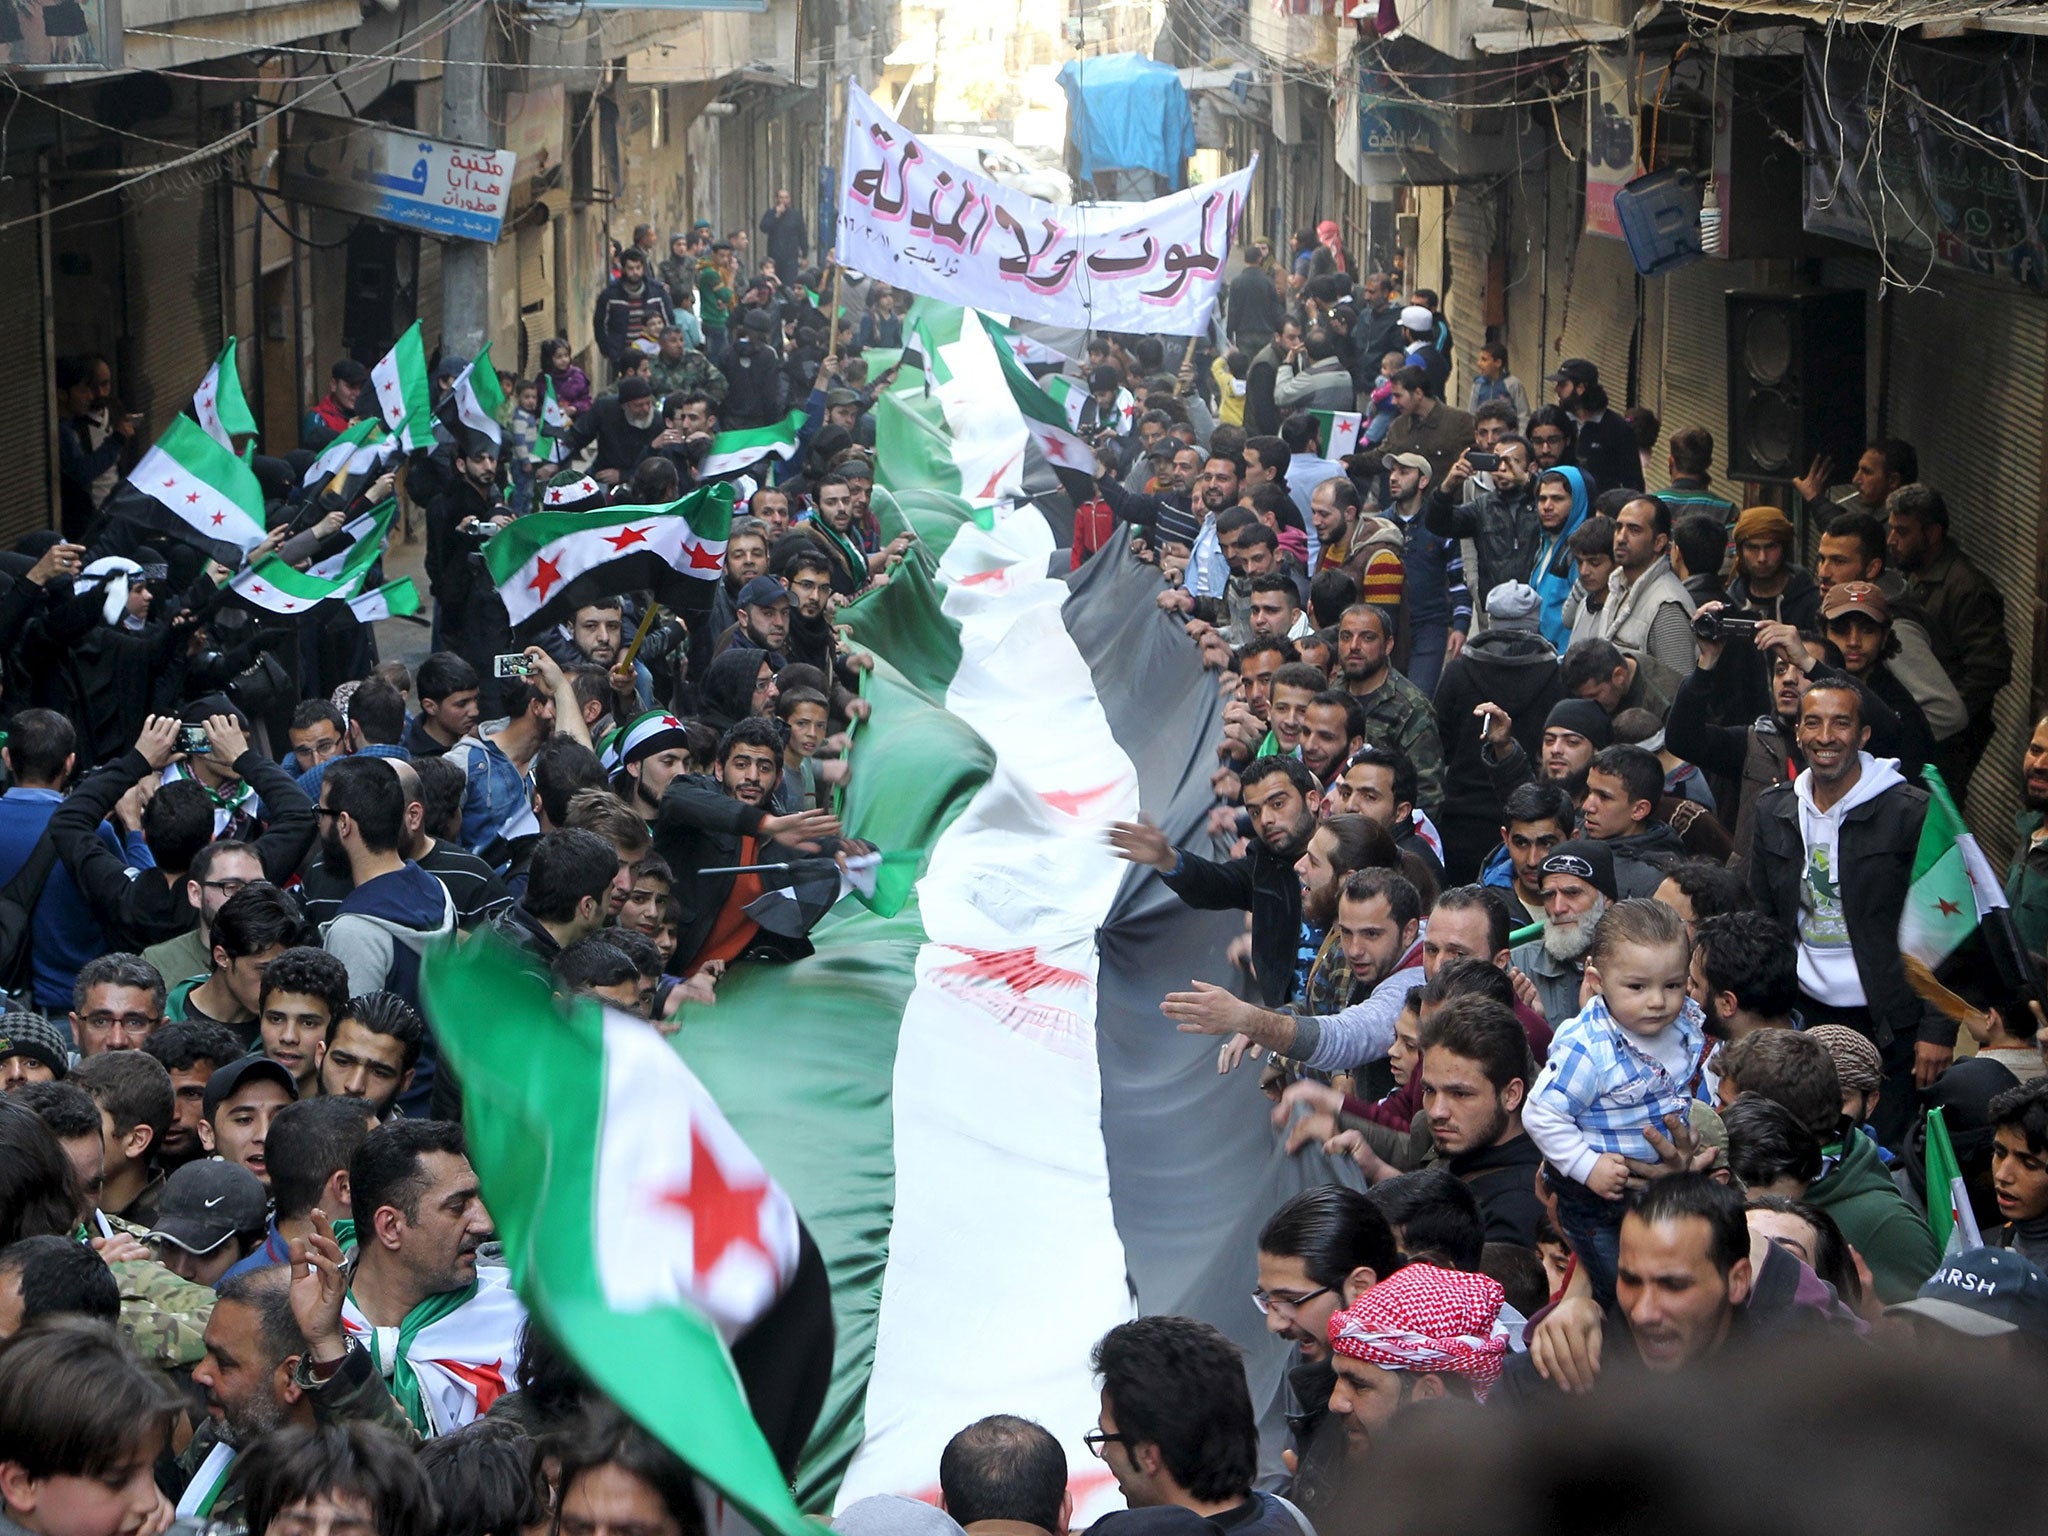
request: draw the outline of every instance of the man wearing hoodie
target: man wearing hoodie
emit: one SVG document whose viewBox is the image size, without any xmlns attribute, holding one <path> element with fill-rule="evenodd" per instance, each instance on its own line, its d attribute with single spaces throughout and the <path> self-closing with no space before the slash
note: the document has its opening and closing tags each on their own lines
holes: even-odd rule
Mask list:
<svg viewBox="0 0 2048 1536">
<path fill-rule="evenodd" d="M 1545 638 L 1561 652 L 1570 643 L 1571 625 L 1565 610 L 1578 576 L 1570 540 L 1590 514 L 1590 498 L 1584 475 L 1573 466 L 1560 466 L 1543 471 L 1536 480 L 1535 505 L 1541 531 L 1529 578 L 1542 600 L 1541 630 Z"/>
<path fill-rule="evenodd" d="M 1618 894 L 1623 898 L 1650 897 L 1661 883 L 1668 863 L 1686 855 L 1685 845 L 1673 828 L 1655 819 L 1657 806 L 1663 794 L 1663 768 L 1654 754 L 1639 746 L 1612 745 L 1599 752 L 1588 765 L 1582 815 L 1585 835 L 1605 843 L 1613 856 Z"/>
<path fill-rule="evenodd" d="M 1494 587 L 1485 598 L 1489 625 L 1446 663 L 1434 699 L 1439 735 L 1445 747 L 1444 794 L 1436 819 L 1444 844 L 1444 866 L 1456 882 L 1471 879 L 1500 839 L 1497 803 L 1483 751 L 1487 723 L 1477 710 L 1488 701 L 1508 718 L 1525 754 L 1534 758 L 1541 749 L 1542 722 L 1562 696 L 1557 653 L 1539 631 L 1540 599 L 1533 588 L 1516 579 Z"/>
<path fill-rule="evenodd" d="M 1671 518 L 1668 507 L 1655 496 L 1643 495 L 1629 501 L 1617 511 L 1614 550 L 1616 568 L 1610 579 L 1608 600 L 1600 611 L 1597 634 L 1626 649 L 1651 656 L 1681 676 L 1695 663 L 1691 622 L 1696 604 L 1669 561 Z"/>
<path fill-rule="evenodd" d="M 1738 567 L 1728 586 L 1727 606 L 1803 628 L 1819 621 L 1820 590 L 1813 576 L 1792 561 L 1797 540 L 1795 527 L 1782 511 L 1769 505 L 1746 508 L 1736 519 L 1732 535 Z"/>
<path fill-rule="evenodd" d="M 1807 767 L 1789 784 L 1766 789 L 1757 799 L 1749 861 L 1750 887 L 1760 909 L 1796 930 L 1802 1012 L 1809 1021 L 1844 1023 L 1873 1039 L 1886 1066 L 1886 1084 L 1873 1124 L 1881 1140 L 1897 1148 L 1914 1112 L 1914 1089 L 1930 1086 L 1952 1059 L 1956 1027 L 1933 1013 L 1909 985 L 1897 936 L 1929 797 L 1905 782 L 1893 759 L 1871 757 L 1864 691 L 1844 681 L 1809 681 L 1799 698 L 1795 740 Z"/>
<path fill-rule="evenodd" d="M 416 864 L 405 861 L 398 850 L 404 832 L 405 794 L 393 766 L 383 759 L 349 758 L 334 762 L 323 777 L 318 811 L 322 862 L 329 870 L 349 869 L 352 887 L 323 933 L 324 947 L 347 967 L 350 996 L 391 990 L 417 1009 L 419 961 L 428 943 L 454 933 L 457 911 L 447 888 Z"/>
</svg>

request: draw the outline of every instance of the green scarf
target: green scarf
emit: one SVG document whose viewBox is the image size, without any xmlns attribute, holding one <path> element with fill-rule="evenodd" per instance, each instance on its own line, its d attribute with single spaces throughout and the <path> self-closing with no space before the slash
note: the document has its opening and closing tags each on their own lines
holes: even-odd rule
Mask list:
<svg viewBox="0 0 2048 1536">
<path fill-rule="evenodd" d="M 847 562 L 851 580 L 858 586 L 864 583 L 868 572 L 867 557 L 847 535 L 837 530 L 820 516 L 813 516 L 812 521 L 813 525 Z"/>
<path fill-rule="evenodd" d="M 419 1333 L 467 1304 L 478 1292 L 479 1282 L 473 1279 L 467 1287 L 429 1296 L 412 1308 L 399 1325 L 395 1359 L 390 1375 L 392 1395 L 423 1438 L 436 1432 L 416 1371 L 410 1361 L 411 1348 Z M 378 1330 L 372 1328 L 366 1341 L 378 1370 L 383 1371 Z"/>
<path fill-rule="evenodd" d="M 346 1259 L 351 1251 L 358 1246 L 355 1222 L 349 1218 L 340 1218 L 331 1223 L 334 1238 Z"/>
</svg>

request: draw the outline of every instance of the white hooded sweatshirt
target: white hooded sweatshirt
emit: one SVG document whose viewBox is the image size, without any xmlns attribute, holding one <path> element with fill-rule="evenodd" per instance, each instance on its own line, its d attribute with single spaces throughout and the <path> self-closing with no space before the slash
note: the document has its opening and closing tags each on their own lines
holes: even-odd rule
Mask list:
<svg viewBox="0 0 2048 1536">
<path fill-rule="evenodd" d="M 1797 975 L 1802 990 L 1815 999 L 1841 1007 L 1863 1006 L 1868 1002 L 1853 954 L 1841 900 L 1842 871 L 1839 848 L 1842 820 L 1849 811 L 1904 781 L 1893 758 L 1878 759 L 1861 751 L 1859 779 L 1849 792 L 1824 812 L 1813 799 L 1811 770 L 1802 771 L 1793 782 L 1805 855 L 1799 901 Z"/>
</svg>

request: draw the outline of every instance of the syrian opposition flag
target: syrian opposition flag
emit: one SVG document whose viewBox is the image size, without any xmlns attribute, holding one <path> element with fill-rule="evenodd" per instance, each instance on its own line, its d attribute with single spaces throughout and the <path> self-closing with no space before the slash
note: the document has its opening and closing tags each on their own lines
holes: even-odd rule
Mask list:
<svg viewBox="0 0 2048 1536">
<path fill-rule="evenodd" d="M 309 496 L 329 490 L 339 494 L 351 473 L 367 470 L 377 462 L 389 435 L 377 418 L 363 418 L 353 423 L 322 449 L 301 477 L 302 492 Z"/>
<path fill-rule="evenodd" d="M 794 455 L 798 439 L 806 419 L 806 412 L 799 407 L 779 421 L 759 427 L 718 432 L 713 438 L 699 467 L 700 478 L 708 479 L 747 469 L 768 456 L 785 462 Z"/>
<path fill-rule="evenodd" d="M 430 450 L 434 445 L 431 397 L 421 323 L 416 320 L 401 336 L 394 346 L 371 370 L 371 378 L 385 422 L 399 436 L 407 452 Z"/>
<path fill-rule="evenodd" d="M 847 833 L 889 853 L 926 850 L 908 869 L 878 868 L 876 900 L 841 900 L 808 934 L 816 953 L 790 965 L 733 968 L 714 1008 L 690 1014 L 676 1042 L 693 1069 L 789 1196 L 824 1251 L 839 1314 L 838 1353 L 830 1395 L 796 1486 L 805 1509 L 823 1515 L 867 1494 L 924 1490 L 949 1438 L 995 1403 L 1047 1425 L 1066 1446 L 1077 1530 L 1122 1501 L 1079 1440 L 1100 1407 L 1088 1351 L 1107 1329 L 1137 1313 L 1193 1311 L 1232 1334 L 1264 1381 L 1278 1379 L 1286 1344 L 1265 1336 L 1226 1264 L 1244 1209 L 1270 1209 L 1288 1194 L 1259 1097 L 1214 1071 L 1216 1041 L 1160 1028 L 1159 999 L 1191 978 L 1227 981 L 1223 950 L 1235 914 L 1193 912 L 1105 848 L 1109 823 L 1149 814 L 1192 852 L 1212 852 L 1202 830 L 1212 799 L 1201 759 L 1224 707 L 1190 647 L 1156 616 L 1157 571 L 1115 547 L 1068 582 L 1047 577 L 1054 534 L 1033 506 L 992 507 L 897 479 L 906 462 L 882 451 L 875 505 L 884 538 L 909 529 L 919 536 L 890 582 L 841 611 L 854 650 L 872 655 L 839 811 Z M 925 405 L 917 386 L 885 395 L 877 439 L 902 403 Z M 761 1071 L 760 1042 L 775 1040 L 776 1070 Z"/>
<path fill-rule="evenodd" d="M 538 512 L 519 518 L 485 542 L 483 555 L 517 636 L 528 637 L 596 598 L 631 591 L 652 590 L 656 602 L 672 611 L 709 608 L 723 574 L 723 557 L 733 509 L 733 488 L 722 484 L 700 488 L 678 502 L 662 507 L 607 507 L 584 513 Z"/>
<path fill-rule="evenodd" d="M 372 1327 L 351 1295 L 345 1296 L 341 1320 L 345 1333 L 370 1353 L 376 1369 L 388 1377 L 393 1396 L 424 1438 L 449 1434 L 483 1416 L 497 1399 L 514 1388 L 519 1357 L 517 1339 L 527 1313 L 502 1269 L 479 1268 L 476 1280 L 462 1290 L 429 1296 L 400 1325 L 395 1346 L 382 1331 Z M 386 1351 L 396 1347 L 399 1359 L 386 1360 Z"/>
<path fill-rule="evenodd" d="M 234 435 L 254 437 L 259 430 L 242 389 L 236 362 L 236 340 L 231 337 L 207 372 L 191 401 L 193 415 L 203 429 L 222 446 L 232 451 Z"/>
<path fill-rule="evenodd" d="M 562 440 L 569 432 L 571 425 L 566 412 L 559 402 L 551 377 L 543 374 L 541 382 L 536 438 L 532 451 L 535 462 L 542 465 L 555 465 L 566 456 Z"/>
<path fill-rule="evenodd" d="M 373 623 L 389 618 L 410 616 L 419 612 L 420 600 L 416 586 L 410 577 L 403 577 L 371 590 L 349 600 L 349 605 L 358 622 Z"/>
<path fill-rule="evenodd" d="M 490 346 L 485 342 L 475 358 L 455 380 L 449 394 L 440 408 L 443 421 L 461 443 L 464 431 L 486 438 L 496 447 L 502 447 L 503 428 L 498 418 L 505 400 L 490 355 Z"/>
<path fill-rule="evenodd" d="M 386 500 L 343 525 L 341 532 L 348 540 L 347 546 L 308 567 L 309 575 L 332 581 L 363 576 L 385 547 L 398 510 L 395 500 Z"/>
<path fill-rule="evenodd" d="M 1003 374 L 1032 441 L 1057 475 L 1065 492 L 1076 505 L 1095 497 L 1096 456 L 1093 449 L 1072 430 L 1078 411 L 1070 415 L 1047 391 L 1039 386 L 1016 360 L 1007 344 L 1011 333 L 986 316 L 981 316 L 1002 366 Z"/>
<path fill-rule="evenodd" d="M 262 490 L 249 463 L 211 437 L 194 419 L 179 413 L 110 499 L 108 512 L 198 546 L 226 566 L 237 567 L 264 536 L 265 511 Z"/>
<path fill-rule="evenodd" d="M 1925 1140 L 1927 1207 L 1928 1224 L 1937 1242 L 1942 1245 L 1944 1260 L 1984 1246 L 1965 1181 L 1946 1126 L 1943 1107 L 1935 1106 L 1926 1111 Z"/>
<path fill-rule="evenodd" d="M 751 1329 L 781 1327 L 776 1305 L 798 1273 L 802 1240 L 794 1206 L 666 1039 L 644 1020 L 584 999 L 564 1010 L 510 948 L 486 937 L 429 955 L 421 969 L 422 1002 L 441 1051 L 461 1075 L 468 1148 L 519 1292 L 554 1340 L 595 1384 L 763 1532 L 809 1536 L 763 1428 L 760 1394 L 744 1387 L 736 1356 Z M 811 1335 L 770 1341 L 784 1361 L 830 1352 L 829 1325 Z"/>
<path fill-rule="evenodd" d="M 2010 993 L 2028 991 L 2025 953 L 2012 929 L 2007 899 L 1999 879 L 1964 820 L 1938 770 L 1929 767 L 1922 774 L 1929 797 L 1899 928 L 1899 940 L 1912 988 L 1948 1016 L 1960 1020 L 1972 1010 L 1935 976 L 1981 930 L 1985 936 L 1985 950 Z"/>
<path fill-rule="evenodd" d="M 1322 457 L 1335 460 L 1344 458 L 1356 452 L 1366 417 L 1357 412 L 1314 410 L 1308 413 L 1317 421 Z"/>
</svg>

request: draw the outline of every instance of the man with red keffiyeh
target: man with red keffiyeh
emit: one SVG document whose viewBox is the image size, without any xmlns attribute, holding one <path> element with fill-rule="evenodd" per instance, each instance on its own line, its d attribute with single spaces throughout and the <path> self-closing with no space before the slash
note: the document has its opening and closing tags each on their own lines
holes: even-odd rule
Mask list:
<svg viewBox="0 0 2048 1536">
<path fill-rule="evenodd" d="M 1508 1330 L 1499 1318 L 1505 1294 L 1500 1285 L 1488 1277 L 1414 1262 L 1381 1281 L 1329 1320 L 1329 1340 L 1337 1382 L 1330 1399 L 1330 1413 L 1342 1418 L 1352 1454 L 1362 1454 L 1411 1403 L 1457 1396 L 1483 1400 L 1501 1373 L 1509 1351 Z"/>
</svg>

